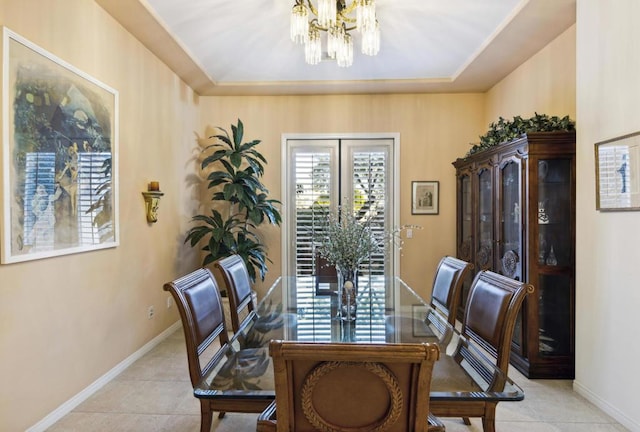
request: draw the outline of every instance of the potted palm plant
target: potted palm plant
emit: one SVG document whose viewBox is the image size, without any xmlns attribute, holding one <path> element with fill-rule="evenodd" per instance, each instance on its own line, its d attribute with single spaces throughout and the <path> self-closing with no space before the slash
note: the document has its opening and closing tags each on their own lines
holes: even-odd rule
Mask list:
<svg viewBox="0 0 640 432">
<path fill-rule="evenodd" d="M 238 119 L 237 125 L 231 125 L 232 135 L 222 128 L 218 127 L 221 133 L 211 136 L 216 141 L 203 149 L 204 157 L 201 165 L 204 171 L 209 171 L 207 188 L 212 192 L 212 206 L 210 214 L 197 214 L 191 220 L 198 224 L 188 231 L 185 241 L 194 247 L 204 242 L 202 249 L 205 253 L 203 260 L 205 266 L 221 258 L 235 254 L 239 255 L 245 262 L 250 277 L 254 283 L 259 275 L 263 281 L 267 271 L 267 261 L 266 248 L 258 233 L 258 227 L 265 223 L 280 225 L 281 215 L 278 209 L 279 201 L 268 198 L 269 191 L 261 181 L 267 159 L 256 149 L 261 140 L 244 141 L 244 127 L 242 121 Z"/>
</svg>

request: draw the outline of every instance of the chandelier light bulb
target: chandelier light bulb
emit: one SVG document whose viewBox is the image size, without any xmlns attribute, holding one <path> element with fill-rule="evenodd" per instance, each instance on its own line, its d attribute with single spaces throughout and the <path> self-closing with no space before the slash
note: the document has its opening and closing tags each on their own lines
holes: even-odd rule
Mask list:
<svg viewBox="0 0 640 432">
<path fill-rule="evenodd" d="M 327 40 L 327 53 L 330 58 L 335 58 L 338 51 L 345 38 L 345 32 L 342 26 L 335 25 L 331 27 L 328 31 Z"/>
<path fill-rule="evenodd" d="M 339 43 L 338 48 L 336 55 L 337 63 L 339 67 L 350 67 L 353 62 L 353 42 L 351 37 L 347 32 Z"/>
<path fill-rule="evenodd" d="M 304 43 L 308 36 L 309 30 L 309 26 L 308 17 L 309 15 L 307 7 L 303 4 L 297 4 L 293 7 L 291 15 L 290 32 L 291 39 L 293 42 L 301 44 Z"/>
<path fill-rule="evenodd" d="M 368 30 L 376 25 L 376 9 L 375 0 L 359 0 L 359 4 L 357 8 L 356 14 L 356 24 L 359 31 L 364 32 Z"/>
<path fill-rule="evenodd" d="M 305 60 L 307 64 L 314 65 L 318 64 L 321 61 L 322 51 L 320 33 L 316 27 L 310 27 L 307 40 L 305 43 Z"/>
<path fill-rule="evenodd" d="M 337 0 L 318 0 L 318 22 L 321 27 L 328 28 L 336 23 L 337 11 Z"/>
<path fill-rule="evenodd" d="M 362 32 L 362 39 L 361 52 L 366 55 L 370 56 L 374 56 L 378 54 L 380 47 L 380 32 L 378 23 L 376 21 L 375 25 Z"/>
</svg>

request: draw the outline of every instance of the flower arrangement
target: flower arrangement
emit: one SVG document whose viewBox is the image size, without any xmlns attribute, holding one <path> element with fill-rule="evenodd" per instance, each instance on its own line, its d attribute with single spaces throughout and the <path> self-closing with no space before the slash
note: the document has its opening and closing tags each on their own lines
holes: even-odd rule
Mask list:
<svg viewBox="0 0 640 432">
<path fill-rule="evenodd" d="M 324 217 L 319 229 L 315 231 L 314 240 L 318 245 L 317 251 L 328 263 L 336 267 L 338 271 L 355 272 L 360 264 L 374 254 L 381 254 L 386 252 L 386 244 L 392 244 L 401 249 L 403 241 L 400 235 L 401 231 L 408 228 L 420 229 L 420 226 L 412 225 L 404 225 L 390 232 L 384 231 L 371 214 L 359 215 L 351 206 L 341 206 L 337 213 L 329 213 Z"/>
</svg>

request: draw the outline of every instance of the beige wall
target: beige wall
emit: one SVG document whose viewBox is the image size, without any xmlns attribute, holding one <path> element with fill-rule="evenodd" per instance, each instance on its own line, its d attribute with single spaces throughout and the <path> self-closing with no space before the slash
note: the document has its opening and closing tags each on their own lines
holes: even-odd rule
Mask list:
<svg viewBox="0 0 640 432">
<path fill-rule="evenodd" d="M 465 154 L 471 142 L 476 142 L 483 130 L 482 115 L 483 94 L 459 94 L 455 95 L 406 95 L 247 97 L 201 97 L 201 129 L 204 133 L 208 127 L 221 126 L 229 130 L 229 124 L 240 118 L 244 123 L 246 140 L 261 139 L 260 149 L 269 162 L 264 181 L 274 197 L 281 199 L 281 142 L 283 133 L 322 133 L 326 134 L 378 132 L 400 133 L 400 167 L 398 180 L 400 187 L 400 224 L 420 224 L 424 229 L 414 232 L 414 238 L 405 242 L 401 259 L 402 277 L 421 294 L 429 296 L 434 272 L 439 259 L 446 254 L 455 254 L 455 171 L 451 162 Z M 440 211 L 438 216 L 411 216 L 411 182 L 415 180 L 440 180 Z M 269 255 L 274 262 L 270 267 L 277 275 L 281 271 L 280 230 L 269 230 L 268 239 Z"/>
<path fill-rule="evenodd" d="M 640 386 L 640 378 L 637 365 L 640 352 L 637 335 L 640 324 L 640 291 L 638 281 L 638 265 L 640 237 L 640 212 L 599 212 L 595 210 L 595 180 L 594 143 L 640 130 L 638 100 L 640 96 L 640 53 L 638 46 L 640 31 L 636 21 L 640 14 L 640 2 L 633 0 L 606 2 L 595 0 L 578 0 L 577 17 L 577 108 L 579 124 L 577 139 L 577 285 L 579 289 L 577 296 L 576 389 L 614 415 L 631 430 L 640 431 L 640 401 L 637 390 Z"/>
<path fill-rule="evenodd" d="M 576 78 L 576 60 L 575 55 L 576 29 L 574 25 L 559 36 L 552 42 L 492 88 L 486 95 L 484 118 L 487 125 L 495 121 L 501 116 L 509 120 L 518 115 L 526 118 L 534 116 L 536 112 L 540 114 L 555 115 L 561 117 L 568 115 L 575 120 L 576 112 L 575 82 Z"/>
<path fill-rule="evenodd" d="M 166 310 L 166 295 L 161 284 L 197 266 L 199 260 L 181 244 L 198 196 L 186 181 L 193 164 L 190 160 L 194 146 L 193 134 L 196 130 L 198 102 L 192 91 L 176 78 L 174 74 L 91 0 L 1 0 L 0 5 L 0 23 L 118 91 L 120 97 L 119 174 L 120 218 L 120 244 L 117 248 L 0 266 L 0 431 L 24 431 L 84 389 L 178 320 L 176 309 Z M 160 207 L 158 223 L 150 227 L 146 222 L 141 192 L 151 179 L 159 181 L 165 194 Z M 156 315 L 151 321 L 146 318 L 148 305 L 155 305 Z"/>
</svg>

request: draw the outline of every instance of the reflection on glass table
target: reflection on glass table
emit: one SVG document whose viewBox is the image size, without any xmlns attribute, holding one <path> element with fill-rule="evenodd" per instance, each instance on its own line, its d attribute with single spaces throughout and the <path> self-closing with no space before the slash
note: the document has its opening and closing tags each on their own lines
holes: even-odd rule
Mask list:
<svg viewBox="0 0 640 432">
<path fill-rule="evenodd" d="M 288 277 L 278 279 L 258 305 L 256 318 L 241 329 L 217 355 L 219 359 L 193 392 L 197 398 L 235 400 L 242 403 L 256 401 L 256 407 L 262 407 L 264 401 L 275 399 L 273 373 L 267 345 L 273 339 L 314 342 L 385 343 L 413 343 L 436 342 L 440 344 L 441 355 L 434 368 L 430 397 L 432 401 L 518 401 L 524 398 L 524 391 L 502 373 L 474 344 L 464 338 L 419 296 L 401 280 L 370 276 L 359 278 L 357 316 L 355 321 L 345 321 L 335 318 L 336 295 L 316 296 L 314 277 Z"/>
</svg>

